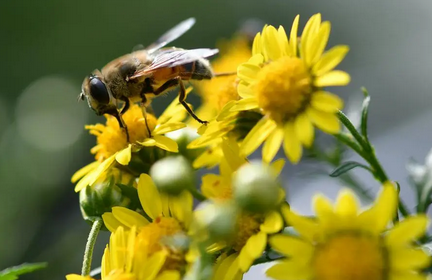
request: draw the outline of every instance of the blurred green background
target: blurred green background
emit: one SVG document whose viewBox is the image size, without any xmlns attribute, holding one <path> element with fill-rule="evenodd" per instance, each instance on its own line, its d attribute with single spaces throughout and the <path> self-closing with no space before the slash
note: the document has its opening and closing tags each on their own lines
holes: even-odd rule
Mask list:
<svg viewBox="0 0 432 280">
<path fill-rule="evenodd" d="M 428 112 L 432 103 L 430 95 L 431 51 L 432 4 L 427 1 L 373 0 L 357 1 L 335 0 L 323 1 L 301 0 L 249 0 L 123 1 L 60 1 L 56 0 L 34 1 L 4 1 L 0 2 L 0 229 L 0 268 L 27 262 L 47 261 L 50 267 L 21 279 L 64 279 L 65 273 L 80 272 L 82 256 L 89 227 L 81 218 L 78 203 L 78 195 L 74 193 L 70 178 L 75 171 L 92 160 L 89 150 L 96 142 L 84 129 L 84 124 L 104 121 L 89 110 L 86 103 L 76 101 L 84 77 L 94 69 L 131 50 L 137 44 L 148 45 L 170 27 L 189 17 L 196 17 L 197 25 L 173 44 L 182 48 L 214 47 L 218 39 L 229 37 L 251 19 L 275 25 L 284 25 L 288 31 L 295 15 L 301 14 L 301 26 L 313 14 L 321 11 L 324 19 L 333 22 L 330 45 L 349 44 L 352 50 L 340 68 L 350 72 L 353 80 L 350 86 L 335 91 L 346 99 L 360 94 L 359 86 L 367 86 L 373 96 L 371 134 L 377 138 Z M 417 145 L 406 150 L 421 160 L 431 144 L 429 139 L 422 137 Z M 107 234 L 102 234 L 98 241 L 94 265 L 98 267 Z M 173 92 L 166 98 L 157 99 L 154 104 L 157 113 L 176 96 Z M 397 164 L 392 171 L 396 172 L 403 162 L 395 163 L 390 157 L 389 164 Z"/>
</svg>

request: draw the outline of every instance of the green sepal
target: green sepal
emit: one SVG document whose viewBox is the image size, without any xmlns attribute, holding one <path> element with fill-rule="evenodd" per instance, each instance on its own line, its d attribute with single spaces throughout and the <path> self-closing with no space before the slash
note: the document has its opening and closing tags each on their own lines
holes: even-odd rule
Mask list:
<svg viewBox="0 0 432 280">
<path fill-rule="evenodd" d="M 338 177 L 354 168 L 359 167 L 365 169 L 369 171 L 373 174 L 371 170 L 368 166 L 365 165 L 354 161 L 350 161 L 344 163 L 338 167 L 329 174 L 330 177 Z"/>
<path fill-rule="evenodd" d="M 23 264 L 16 266 L 4 269 L 5 270 L 0 271 L 0 280 L 13 280 L 18 279 L 18 276 L 25 274 L 31 273 L 31 272 L 42 269 L 47 267 L 47 263 L 23 263 Z"/>
</svg>

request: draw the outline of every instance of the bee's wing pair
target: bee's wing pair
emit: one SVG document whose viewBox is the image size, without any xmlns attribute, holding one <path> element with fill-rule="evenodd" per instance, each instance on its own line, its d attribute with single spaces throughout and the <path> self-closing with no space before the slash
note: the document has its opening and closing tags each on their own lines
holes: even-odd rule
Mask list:
<svg viewBox="0 0 432 280">
<path fill-rule="evenodd" d="M 172 48 L 173 49 L 165 49 L 161 50 L 161 48 L 178 38 L 190 29 L 195 23 L 195 18 L 190 18 L 184 21 L 183 21 L 165 33 L 155 42 L 145 49 L 149 55 L 153 56 L 153 62 L 148 66 L 135 72 L 129 79 L 133 79 L 139 77 L 147 75 L 158 69 L 173 67 L 190 63 L 198 60 L 201 58 L 206 58 L 218 53 L 218 49 L 212 49 L 204 48 L 188 50 Z"/>
</svg>

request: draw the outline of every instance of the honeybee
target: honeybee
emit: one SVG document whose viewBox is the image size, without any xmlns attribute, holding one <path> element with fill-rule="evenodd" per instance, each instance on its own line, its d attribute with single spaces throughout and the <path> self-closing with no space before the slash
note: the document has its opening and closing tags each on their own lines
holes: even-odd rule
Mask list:
<svg viewBox="0 0 432 280">
<path fill-rule="evenodd" d="M 209 79 L 215 76 L 207 58 L 218 53 L 218 49 L 203 48 L 187 50 L 173 47 L 167 48 L 162 48 L 181 36 L 195 24 L 195 18 L 189 18 L 166 32 L 155 42 L 146 48 L 122 56 L 110 62 L 100 70 L 95 70 L 84 79 L 79 99 L 83 100 L 86 98 L 89 106 L 97 115 L 110 114 L 116 118 L 121 128 L 125 130 L 128 142 L 129 138 L 127 127 L 122 118 L 122 114 L 126 112 L 130 106 L 131 102 L 141 102 L 144 107 L 148 106 L 152 98 L 156 97 L 173 88 L 179 87 L 179 101 L 193 118 L 203 124 L 208 123 L 197 117 L 185 101 L 186 93 L 183 81 Z M 119 112 L 118 105 L 125 103 Z"/>
</svg>

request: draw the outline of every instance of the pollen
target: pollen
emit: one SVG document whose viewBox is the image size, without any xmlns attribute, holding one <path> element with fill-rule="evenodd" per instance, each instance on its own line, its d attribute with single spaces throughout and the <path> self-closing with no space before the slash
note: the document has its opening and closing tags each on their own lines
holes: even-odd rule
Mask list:
<svg viewBox="0 0 432 280">
<path fill-rule="evenodd" d="M 304 63 L 301 59 L 294 57 L 283 57 L 264 66 L 258 74 L 254 87 L 257 97 L 259 107 L 274 120 L 280 123 L 288 121 L 294 118 L 306 108 L 309 102 L 312 91 L 311 82 L 311 77 Z"/>
<path fill-rule="evenodd" d="M 316 250 L 315 256 L 313 261 L 315 269 L 315 279 L 320 280 L 384 280 L 386 273 L 386 253 L 380 243 L 380 239 L 371 237 L 366 235 L 348 233 L 346 234 L 336 235 L 323 245 L 319 245 Z"/>
<path fill-rule="evenodd" d="M 119 151 L 127 147 L 128 144 L 125 131 L 121 129 L 116 118 L 110 115 L 105 115 L 107 120 L 105 125 L 101 124 L 91 125 L 86 126 L 90 133 L 97 137 L 97 145 L 90 150 L 95 156 L 95 160 L 102 161 Z M 151 132 L 154 129 L 157 123 L 157 119 L 151 114 L 147 114 L 144 119 L 141 107 L 137 105 L 133 105 L 129 109 L 123 116 L 123 119 L 128 129 L 130 139 L 130 143 L 134 143 L 138 141 L 142 141 L 147 138 L 150 138 L 146 124 L 146 120 L 148 122 L 148 126 Z"/>
<path fill-rule="evenodd" d="M 235 237 L 233 245 L 233 249 L 239 252 L 245 245 L 249 238 L 259 232 L 260 228 L 260 224 L 262 223 L 262 216 L 254 214 L 243 213 L 238 217 L 237 224 L 237 233 Z"/>
</svg>

